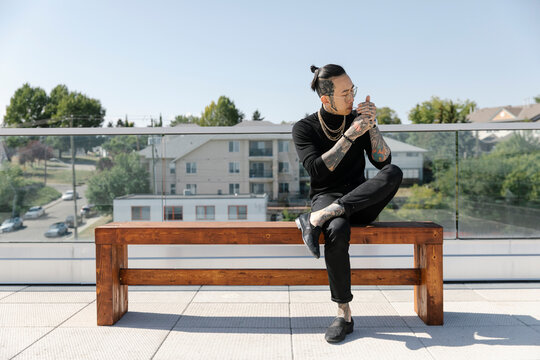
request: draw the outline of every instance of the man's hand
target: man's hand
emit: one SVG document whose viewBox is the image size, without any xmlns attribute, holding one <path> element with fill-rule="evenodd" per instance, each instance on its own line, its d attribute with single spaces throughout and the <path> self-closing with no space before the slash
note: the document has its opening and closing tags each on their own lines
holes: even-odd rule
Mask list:
<svg viewBox="0 0 540 360">
<path fill-rule="evenodd" d="M 368 95 L 365 102 L 360 103 L 357 108 L 357 113 L 359 114 L 355 119 L 348 130 L 344 134 L 354 140 L 362 135 L 369 130 L 375 126 L 376 107 L 374 103 L 370 102 L 370 96 Z"/>
<path fill-rule="evenodd" d="M 360 116 L 364 116 L 368 118 L 368 120 L 373 121 L 374 121 L 376 114 L 376 108 L 375 104 L 370 101 L 370 95 L 367 95 L 366 98 L 365 102 L 360 103 L 357 108 L 357 112 Z"/>
</svg>

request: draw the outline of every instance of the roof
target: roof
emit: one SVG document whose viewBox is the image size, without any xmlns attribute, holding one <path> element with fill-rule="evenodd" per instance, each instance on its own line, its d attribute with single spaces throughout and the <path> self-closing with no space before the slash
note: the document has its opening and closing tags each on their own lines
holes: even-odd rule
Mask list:
<svg viewBox="0 0 540 360">
<path fill-rule="evenodd" d="M 470 114 L 467 117 L 470 122 L 478 123 L 499 122 L 509 122 L 529 120 L 536 121 L 540 120 L 540 104 L 530 104 L 532 105 L 518 106 L 504 106 L 481 108 Z M 493 120 L 503 109 L 513 117 L 513 119 L 497 120 Z"/>
</svg>

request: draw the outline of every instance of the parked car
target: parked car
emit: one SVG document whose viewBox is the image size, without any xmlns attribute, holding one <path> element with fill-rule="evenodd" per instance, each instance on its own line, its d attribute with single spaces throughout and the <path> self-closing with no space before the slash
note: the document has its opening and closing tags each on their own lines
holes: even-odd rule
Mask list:
<svg viewBox="0 0 540 360">
<path fill-rule="evenodd" d="M 45 233 L 44 235 L 47 237 L 57 237 L 62 236 L 68 233 L 68 228 L 64 222 L 56 222 L 58 223 L 53 223 Z"/>
<path fill-rule="evenodd" d="M 69 201 L 69 200 L 73 200 L 73 194 L 74 194 L 73 190 L 67 190 L 62 196 L 62 200 Z M 79 198 L 80 197 L 78 193 L 76 191 L 75 193 L 77 198 Z"/>
<path fill-rule="evenodd" d="M 0 232 L 9 232 L 14 231 L 23 227 L 23 222 L 21 218 L 19 217 L 12 217 L 14 218 L 9 218 L 4 221 L 0 227 Z"/>
<path fill-rule="evenodd" d="M 45 214 L 45 210 L 40 206 L 33 206 L 35 207 L 31 207 L 24 215 L 23 218 L 26 219 L 33 219 L 38 218 L 43 215 Z"/>
<path fill-rule="evenodd" d="M 84 217 L 89 218 L 94 216 L 97 215 L 97 210 L 94 204 L 89 204 L 84 206 L 83 206 L 80 211 L 81 218 L 82 217 Z"/>
<path fill-rule="evenodd" d="M 73 215 L 68 215 L 65 220 L 64 223 L 70 228 L 74 228 L 75 226 L 75 219 Z M 82 224 L 82 218 L 81 216 L 77 216 L 78 227 L 79 226 Z"/>
</svg>

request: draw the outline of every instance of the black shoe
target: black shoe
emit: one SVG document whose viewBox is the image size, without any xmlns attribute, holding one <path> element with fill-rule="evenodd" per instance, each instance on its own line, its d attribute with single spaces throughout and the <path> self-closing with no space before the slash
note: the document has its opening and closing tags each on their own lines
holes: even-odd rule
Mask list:
<svg viewBox="0 0 540 360">
<path fill-rule="evenodd" d="M 351 322 L 346 322 L 343 317 L 336 317 L 333 322 L 327 330 L 325 336 L 326 341 L 330 343 L 337 343 L 343 341 L 346 337 L 346 335 L 352 333 L 354 328 L 354 321 L 351 317 Z"/>
<path fill-rule="evenodd" d="M 321 227 L 312 225 L 309 220 L 310 216 L 310 213 L 306 213 L 299 216 L 295 221 L 297 225 L 298 229 L 300 229 L 302 233 L 302 238 L 304 242 L 308 248 L 315 258 L 320 258 L 320 253 L 319 238 L 322 230 Z"/>
</svg>

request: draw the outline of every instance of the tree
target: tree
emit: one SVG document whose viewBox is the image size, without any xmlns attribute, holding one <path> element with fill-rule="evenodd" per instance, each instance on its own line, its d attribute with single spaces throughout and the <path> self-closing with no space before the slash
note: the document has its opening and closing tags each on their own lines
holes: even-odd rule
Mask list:
<svg viewBox="0 0 540 360">
<path fill-rule="evenodd" d="M 6 113 L 3 121 L 5 126 L 38 127 L 48 127 L 48 123 L 42 120 L 49 119 L 49 115 L 46 111 L 46 107 L 49 102 L 49 98 L 44 90 L 38 87 L 33 87 L 26 82 L 22 87 L 16 90 L 15 93 L 10 100 L 10 104 L 6 108 Z"/>
<path fill-rule="evenodd" d="M 101 127 L 104 120 L 105 110 L 101 105 L 100 101 L 96 99 L 90 98 L 83 94 L 78 92 L 70 92 L 65 85 L 58 85 L 51 93 L 51 99 L 50 111 L 56 111 L 52 117 L 55 120 L 58 127 Z M 93 147 L 101 145 L 103 141 L 102 137 L 96 136 L 80 136 L 75 138 L 74 144 L 76 149 L 82 148 L 86 151 L 91 150 Z M 67 136 L 53 137 L 48 141 L 55 149 L 59 150 L 61 158 L 62 152 L 70 150 L 70 138 Z"/>
<path fill-rule="evenodd" d="M 435 96 L 433 96 L 430 100 L 417 105 L 409 112 L 409 119 L 412 123 L 417 124 L 446 123 L 462 123 L 467 122 L 467 115 L 473 112 L 476 107 L 476 103 L 472 101 L 466 100 L 464 102 L 441 99 Z"/>
<path fill-rule="evenodd" d="M 101 105 L 100 101 L 96 99 L 90 98 L 85 95 L 78 92 L 70 92 L 61 98 L 56 109 L 56 113 L 53 115 L 53 119 L 59 120 L 59 127 L 101 127 L 104 120 L 105 110 Z"/>
<path fill-rule="evenodd" d="M 540 103 L 540 95 L 539 95 L 534 98 L 534 99 L 536 103 Z"/>
<path fill-rule="evenodd" d="M 181 124 L 198 124 L 200 121 L 200 117 L 194 116 L 190 114 L 191 115 L 177 115 L 173 121 L 171 122 L 169 126 L 172 127 L 177 126 Z"/>
<path fill-rule="evenodd" d="M 44 144 L 37 140 L 30 140 L 27 145 L 19 149 L 19 158 L 22 165 L 26 162 L 30 162 L 32 163 L 36 160 L 47 160 L 53 157 L 52 150 L 50 147 Z"/>
<path fill-rule="evenodd" d="M 224 96 L 220 96 L 218 100 L 217 105 L 213 100 L 210 105 L 206 106 L 204 111 L 201 117 L 199 125 L 204 126 L 234 126 L 243 120 L 244 114 L 237 109 L 233 101 Z"/>
<path fill-rule="evenodd" d="M 53 118 L 56 113 L 57 115 L 59 105 L 62 99 L 69 95 L 69 90 L 66 85 L 60 84 L 51 90 L 49 97 L 49 101 L 46 107 L 46 112 L 49 118 Z"/>
<path fill-rule="evenodd" d="M 12 164 L 5 162 L 0 165 L 0 212 L 11 212 L 11 216 L 16 216 L 21 208 L 24 195 L 24 188 L 25 182 L 22 169 L 18 166 Z"/>
<path fill-rule="evenodd" d="M 103 147 L 113 159 L 120 154 L 127 154 L 139 149 L 141 143 L 146 144 L 148 136 L 141 136 L 143 141 L 139 140 L 139 135 L 117 135 L 109 137 L 107 141 L 103 143 Z"/>
<path fill-rule="evenodd" d="M 540 147 L 540 141 L 530 132 L 525 132 L 521 133 L 515 133 L 507 139 L 501 142 L 496 145 L 492 152 L 494 155 L 507 158 L 525 154 L 531 154 L 537 152 Z"/>
<path fill-rule="evenodd" d="M 252 116 L 252 121 L 260 121 L 264 120 L 264 117 L 261 117 L 261 113 L 260 113 L 257 108 L 257 110 L 255 110 Z"/>
<path fill-rule="evenodd" d="M 150 192 L 149 175 L 148 171 L 140 162 L 139 155 L 135 153 L 129 154 L 119 154 L 114 160 L 114 166 L 108 170 L 101 171 L 89 179 L 86 195 L 90 202 L 95 204 L 100 211 L 107 213 L 112 213 L 113 200 L 118 197 L 130 194 L 146 194 Z"/>
<path fill-rule="evenodd" d="M 401 121 L 394 110 L 388 107 L 384 107 L 380 108 L 377 108 L 377 122 L 380 124 L 401 124 Z"/>
<path fill-rule="evenodd" d="M 38 87 L 34 88 L 27 83 L 17 89 L 8 106 L 4 118 L 4 125 L 13 126 L 38 127 L 49 127 L 53 126 L 64 127 L 101 127 L 105 114 L 105 109 L 103 109 L 99 100 L 90 98 L 83 94 L 76 92 L 72 92 L 64 85 L 57 85 L 48 96 L 44 90 Z M 85 137 L 77 137 L 75 143 L 78 148 L 83 148 L 87 150 L 102 143 L 100 137 L 87 136 Z M 59 150 L 60 154 L 70 148 L 69 137 L 52 137 L 46 140 L 48 144 Z M 9 137 L 7 143 L 8 147 L 15 148 L 24 146 L 28 141 L 38 139 L 29 137 Z"/>
</svg>

